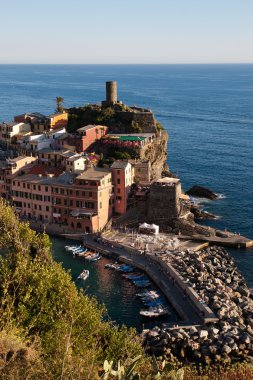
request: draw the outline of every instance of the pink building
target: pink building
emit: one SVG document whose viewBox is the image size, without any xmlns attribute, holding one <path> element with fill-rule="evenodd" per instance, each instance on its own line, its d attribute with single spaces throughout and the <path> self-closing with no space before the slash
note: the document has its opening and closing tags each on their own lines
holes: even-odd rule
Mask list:
<svg viewBox="0 0 253 380">
<path fill-rule="evenodd" d="M 75 137 L 75 144 L 77 152 L 82 152 L 86 151 L 89 147 L 107 133 L 108 129 L 108 127 L 107 126 L 95 125 L 87 125 L 77 130 L 78 135 L 76 136 Z"/>
<path fill-rule="evenodd" d="M 49 183 L 49 178 L 45 177 L 41 175 L 27 174 L 16 178 L 12 182 L 12 200 L 13 204 L 16 208 L 16 211 L 29 219 L 40 221 L 45 223 L 51 221 L 52 210 L 51 205 L 51 187 Z"/>
<path fill-rule="evenodd" d="M 112 211 L 112 183 L 111 174 L 108 170 L 95 168 L 91 167 L 79 174 L 75 174 L 70 172 L 65 172 L 57 176 L 53 174 L 46 174 L 45 171 L 41 174 L 35 174 L 35 166 L 32 173 L 21 175 L 12 179 L 12 190 L 10 194 L 10 200 L 19 214 L 28 219 L 38 221 L 45 224 L 50 223 L 57 225 L 61 225 L 66 232 L 71 232 L 90 233 L 100 231 L 103 229 L 111 217 Z M 41 167 L 45 170 L 45 165 Z"/>
</svg>

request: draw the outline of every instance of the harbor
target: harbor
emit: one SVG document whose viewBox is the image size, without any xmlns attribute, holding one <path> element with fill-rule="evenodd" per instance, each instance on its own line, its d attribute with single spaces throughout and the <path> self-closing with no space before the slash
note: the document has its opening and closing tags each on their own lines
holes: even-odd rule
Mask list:
<svg viewBox="0 0 253 380">
<path fill-rule="evenodd" d="M 177 324 L 177 326 L 182 326 L 197 325 L 205 323 L 217 321 L 217 319 L 213 312 L 202 302 L 194 291 L 194 290 L 189 287 L 187 283 L 173 267 L 159 258 L 159 256 L 141 252 L 126 245 L 118 244 L 110 235 L 110 239 L 100 238 L 95 241 L 93 237 L 87 234 L 84 239 L 85 246 L 98 250 L 107 256 L 112 257 L 120 261 L 128 263 L 145 271 L 157 286 L 157 287 L 161 289 L 168 301 L 178 313 L 181 319 Z M 171 323 L 172 328 L 175 324 Z M 120 238 L 118 234 L 116 238 Z"/>
<path fill-rule="evenodd" d="M 53 255 L 55 260 L 62 263 L 64 268 L 71 271 L 71 275 L 76 284 L 79 288 L 83 288 L 86 293 L 97 298 L 98 302 L 105 305 L 108 313 L 107 318 L 113 322 L 120 325 L 126 324 L 129 327 L 134 327 L 140 332 L 144 329 L 148 329 L 168 323 L 172 324 L 178 324 L 180 320 L 180 316 L 170 304 L 166 305 L 169 309 L 169 315 L 158 319 L 150 319 L 141 317 L 139 313 L 144 307 L 140 297 L 137 296 L 138 293 L 142 293 L 145 289 L 135 287 L 133 283 L 127 279 L 118 271 L 105 268 L 106 264 L 114 262 L 109 258 L 103 255 L 99 261 L 95 262 L 89 261 L 82 257 L 77 256 L 73 258 L 72 254 L 65 251 L 65 245 L 72 245 L 76 243 L 72 240 L 67 240 L 56 237 L 50 237 L 53 244 Z M 84 281 L 77 278 L 84 269 L 89 270 L 89 277 Z M 151 280 L 151 286 L 146 290 L 158 290 L 157 286 Z M 78 247 L 80 243 L 76 242 Z"/>
</svg>

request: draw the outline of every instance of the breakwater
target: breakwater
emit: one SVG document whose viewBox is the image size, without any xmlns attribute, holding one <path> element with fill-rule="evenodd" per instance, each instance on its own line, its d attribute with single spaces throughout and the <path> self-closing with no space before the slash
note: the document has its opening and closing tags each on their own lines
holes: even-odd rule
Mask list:
<svg viewBox="0 0 253 380">
<path fill-rule="evenodd" d="M 173 266 L 197 293 L 200 300 L 202 300 L 218 317 L 217 321 L 209 323 L 204 326 L 193 326 L 184 328 L 174 329 L 169 326 L 164 328 L 157 328 L 143 332 L 143 342 L 149 352 L 171 356 L 175 356 L 181 359 L 194 360 L 199 360 L 205 362 L 222 360 L 227 362 L 244 358 L 253 355 L 253 302 L 250 295 L 250 291 L 245 282 L 244 278 L 238 271 L 234 261 L 223 248 L 211 247 L 198 252 L 179 252 L 168 259 Z"/>
</svg>

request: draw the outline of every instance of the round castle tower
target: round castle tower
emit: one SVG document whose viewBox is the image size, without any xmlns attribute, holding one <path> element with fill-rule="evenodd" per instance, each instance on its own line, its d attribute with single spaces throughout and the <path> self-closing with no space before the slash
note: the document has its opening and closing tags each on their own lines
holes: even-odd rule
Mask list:
<svg viewBox="0 0 253 380">
<path fill-rule="evenodd" d="M 107 81 L 106 84 L 106 103 L 109 104 L 113 104 L 117 103 L 117 82 L 115 81 Z"/>
</svg>

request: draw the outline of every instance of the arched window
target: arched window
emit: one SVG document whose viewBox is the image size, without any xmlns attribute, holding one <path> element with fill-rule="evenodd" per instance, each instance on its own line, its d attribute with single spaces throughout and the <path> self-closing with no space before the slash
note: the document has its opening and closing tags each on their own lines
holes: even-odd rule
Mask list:
<svg viewBox="0 0 253 380">
<path fill-rule="evenodd" d="M 77 224 L 77 228 L 80 228 L 78 229 L 82 228 L 81 223 L 79 221 Z"/>
</svg>

